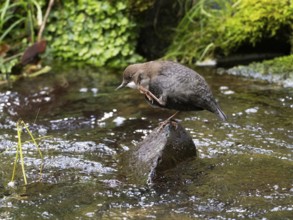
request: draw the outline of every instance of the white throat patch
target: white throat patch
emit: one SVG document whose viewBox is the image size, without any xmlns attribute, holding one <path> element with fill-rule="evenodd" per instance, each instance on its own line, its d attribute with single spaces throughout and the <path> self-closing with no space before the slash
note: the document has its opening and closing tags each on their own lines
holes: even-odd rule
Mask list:
<svg viewBox="0 0 293 220">
<path fill-rule="evenodd" d="M 135 83 L 133 82 L 135 81 L 132 81 L 128 83 L 127 86 L 128 87 L 134 89 L 138 88 L 137 87 Z"/>
</svg>

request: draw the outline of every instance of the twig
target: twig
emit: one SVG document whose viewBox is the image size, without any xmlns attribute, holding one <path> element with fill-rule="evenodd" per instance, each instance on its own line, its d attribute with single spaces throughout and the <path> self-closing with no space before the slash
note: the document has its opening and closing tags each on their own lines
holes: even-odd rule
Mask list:
<svg viewBox="0 0 293 220">
<path fill-rule="evenodd" d="M 23 52 L 16 54 L 4 59 L 3 58 L 3 63 L 4 63 L 8 61 L 23 55 Z"/>
<path fill-rule="evenodd" d="M 46 11 L 46 13 L 43 21 L 40 27 L 38 34 L 37 40 L 38 42 L 41 41 L 42 35 L 45 28 L 45 25 L 47 21 L 48 17 L 50 13 L 50 11 L 54 3 L 54 0 L 50 0 L 48 7 Z"/>
</svg>

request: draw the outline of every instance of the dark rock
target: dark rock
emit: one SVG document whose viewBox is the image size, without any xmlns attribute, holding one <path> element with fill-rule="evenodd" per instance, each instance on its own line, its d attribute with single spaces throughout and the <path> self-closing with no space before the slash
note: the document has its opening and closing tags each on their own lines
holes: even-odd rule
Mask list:
<svg viewBox="0 0 293 220">
<path fill-rule="evenodd" d="M 132 153 L 130 162 L 132 173 L 131 175 L 144 183 L 153 184 L 163 173 L 165 171 L 174 167 L 181 162 L 196 156 L 196 148 L 193 141 L 191 137 L 181 125 L 177 122 L 171 121 L 161 129 L 158 127 L 154 129 L 152 133 L 147 136 L 144 140 L 137 145 L 135 149 Z"/>
</svg>

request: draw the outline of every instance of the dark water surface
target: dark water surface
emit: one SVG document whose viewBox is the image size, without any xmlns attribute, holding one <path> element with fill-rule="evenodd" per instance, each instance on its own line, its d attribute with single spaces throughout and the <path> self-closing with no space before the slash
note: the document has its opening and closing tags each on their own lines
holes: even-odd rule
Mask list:
<svg viewBox="0 0 293 220">
<path fill-rule="evenodd" d="M 25 79 L 13 84 L 12 88 L 0 87 L 0 219 L 195 219 L 239 219 L 243 218 L 272 219 L 292 219 L 293 207 L 293 159 L 292 155 L 293 141 L 293 90 L 262 82 L 225 75 L 216 75 L 213 70 L 199 70 L 212 87 L 212 91 L 230 120 L 226 123 L 222 123 L 210 112 L 194 112 L 182 113 L 177 117 L 192 136 L 198 151 L 198 158 L 183 163 L 166 173 L 162 184 L 151 188 L 134 181 L 127 167 L 124 155 L 161 121 L 169 116 L 174 112 L 151 108 L 145 102 L 143 96 L 136 91 L 129 89 L 114 91 L 121 81 L 121 73 L 95 69 L 71 69 L 58 71 L 32 79 Z M 15 188 L 8 187 L 11 178 L 17 143 L 17 135 L 16 126 L 19 119 L 27 123 L 40 145 L 44 158 L 43 163 L 34 145 L 27 142 L 23 144 L 25 166 L 29 184 L 24 186 L 20 166 L 17 171 Z M 23 141 L 29 140 L 29 136 L 23 131 Z M 43 165 L 41 182 L 39 181 L 40 165 Z"/>
</svg>

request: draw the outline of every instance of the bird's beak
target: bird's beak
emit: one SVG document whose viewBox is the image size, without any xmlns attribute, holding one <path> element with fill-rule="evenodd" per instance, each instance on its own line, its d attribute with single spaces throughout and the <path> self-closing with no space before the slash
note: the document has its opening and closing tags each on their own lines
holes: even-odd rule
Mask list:
<svg viewBox="0 0 293 220">
<path fill-rule="evenodd" d="M 116 91 L 121 88 L 125 87 L 127 84 L 128 83 L 124 81 L 120 84 L 122 85 L 120 85 L 115 89 Z"/>
</svg>

